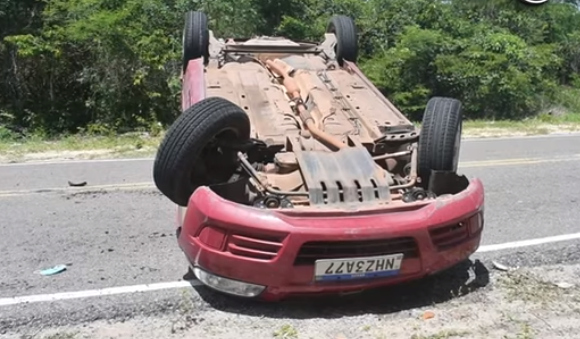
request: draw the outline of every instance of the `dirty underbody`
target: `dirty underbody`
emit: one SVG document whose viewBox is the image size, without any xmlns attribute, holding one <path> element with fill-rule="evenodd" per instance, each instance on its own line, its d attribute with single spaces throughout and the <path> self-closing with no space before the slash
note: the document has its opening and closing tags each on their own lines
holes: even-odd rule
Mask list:
<svg viewBox="0 0 580 339">
<path fill-rule="evenodd" d="M 223 65 L 206 68 L 206 97 L 219 96 L 237 104 L 248 114 L 251 124 L 251 142 L 246 145 L 230 145 L 214 142 L 205 161 L 217 165 L 211 154 L 220 154 L 220 166 L 240 166 L 237 174 L 227 180 L 216 180 L 214 185 L 210 185 L 214 192 L 229 200 L 265 208 L 315 207 L 343 208 L 347 206 L 361 208 L 388 205 L 398 206 L 420 200 L 430 200 L 441 194 L 454 194 L 468 187 L 467 178 L 444 172 L 432 176 L 429 181 L 438 185 L 421 185 L 417 170 L 417 141 L 419 133 L 412 123 L 387 100 L 383 97 L 354 64 L 346 62 L 343 68 L 319 55 L 299 54 L 282 55 L 269 53 L 243 57 Z"/>
</svg>

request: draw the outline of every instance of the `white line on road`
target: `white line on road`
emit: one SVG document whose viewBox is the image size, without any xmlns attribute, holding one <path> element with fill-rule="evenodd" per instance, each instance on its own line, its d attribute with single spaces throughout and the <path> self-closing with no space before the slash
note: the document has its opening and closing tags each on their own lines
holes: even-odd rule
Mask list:
<svg viewBox="0 0 580 339">
<path fill-rule="evenodd" d="M 483 245 L 478 249 L 477 253 L 483 253 L 524 247 L 533 246 L 556 242 L 568 241 L 573 240 L 580 239 L 580 233 L 576 233 L 572 234 L 567 234 L 555 236 L 526 240 L 517 241 L 499 244 L 489 245 Z"/>
<path fill-rule="evenodd" d="M 21 304 L 58 301 L 65 300 L 116 295 L 148 292 L 171 289 L 177 289 L 203 285 L 198 281 L 175 281 L 171 282 L 138 285 L 114 287 L 108 288 L 70 292 L 11 297 L 0 299 L 0 306 L 7 306 Z M 482 253 L 532 246 L 549 243 L 567 241 L 580 239 L 580 233 L 575 233 L 556 236 L 526 240 L 490 245 L 484 245 L 480 246 L 476 253 Z"/>
<path fill-rule="evenodd" d="M 108 296 L 122 294 L 129 294 L 143 292 L 149 292 L 170 289 L 184 288 L 201 285 L 200 281 L 176 281 L 174 282 L 170 282 L 149 284 L 126 286 L 72 292 L 68 292 L 49 294 L 45 294 L 26 296 L 21 296 L 10 298 L 6 298 L 0 299 L 0 306 L 6 306 L 26 303 L 47 302 L 83 298 Z"/>
</svg>

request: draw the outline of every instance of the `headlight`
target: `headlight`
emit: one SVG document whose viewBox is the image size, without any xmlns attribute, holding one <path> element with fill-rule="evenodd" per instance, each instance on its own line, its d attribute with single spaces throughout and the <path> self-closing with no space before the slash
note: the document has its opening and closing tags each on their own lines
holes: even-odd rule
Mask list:
<svg viewBox="0 0 580 339">
<path fill-rule="evenodd" d="M 193 271 L 196 278 L 209 287 L 210 287 L 221 292 L 244 297 L 257 297 L 265 288 L 265 286 L 256 285 L 226 278 L 217 276 L 196 267 Z"/>
<path fill-rule="evenodd" d="M 480 212 L 474 216 L 468 221 L 468 225 L 470 234 L 475 234 L 480 231 L 484 224 L 484 219 L 483 212 Z"/>
</svg>

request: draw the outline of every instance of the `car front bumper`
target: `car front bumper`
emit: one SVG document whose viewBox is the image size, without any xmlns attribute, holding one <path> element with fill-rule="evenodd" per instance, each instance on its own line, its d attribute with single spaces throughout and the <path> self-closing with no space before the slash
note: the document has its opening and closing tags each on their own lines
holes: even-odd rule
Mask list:
<svg viewBox="0 0 580 339">
<path fill-rule="evenodd" d="M 362 211 L 292 210 L 288 211 L 259 209 L 238 204 L 225 200 L 206 187 L 198 188 L 191 197 L 187 209 L 180 209 L 178 242 L 198 277 L 204 284 L 227 293 L 276 301 L 287 295 L 305 295 L 331 293 L 345 293 L 418 279 L 450 267 L 468 258 L 479 246 L 483 228 L 484 190 L 480 180 L 474 178 L 465 190 L 455 195 L 437 199 L 428 203 L 423 202 L 406 204 L 404 209 L 387 208 Z M 314 262 L 320 259 L 362 257 L 393 254 L 403 253 L 404 257 L 398 274 L 389 277 L 323 282 L 316 281 L 314 277 Z"/>
</svg>

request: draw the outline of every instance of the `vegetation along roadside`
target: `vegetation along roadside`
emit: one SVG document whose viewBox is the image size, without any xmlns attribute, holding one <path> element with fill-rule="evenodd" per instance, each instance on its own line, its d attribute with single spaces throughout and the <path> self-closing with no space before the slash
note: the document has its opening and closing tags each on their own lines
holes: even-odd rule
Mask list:
<svg viewBox="0 0 580 339">
<path fill-rule="evenodd" d="M 551 1 L 541 6 L 528 6 L 514 0 L 452 0 L 448 1 L 430 0 L 214 0 L 127 0 L 114 2 L 99 0 L 0 0 L 0 159 L 19 158 L 26 154 L 82 152 L 91 157 L 105 155 L 152 155 L 165 129 L 179 112 L 179 79 L 183 14 L 192 9 L 205 11 L 210 19 L 210 26 L 218 36 L 246 37 L 253 34 L 284 35 L 293 39 L 320 40 L 330 15 L 347 14 L 355 19 L 359 30 L 360 66 L 377 87 L 414 121 L 419 121 L 428 98 L 435 95 L 455 97 L 464 103 L 465 136 L 481 136 L 545 134 L 580 130 L 580 12 L 577 1 Z"/>
</svg>

